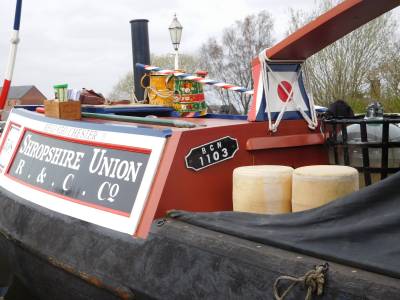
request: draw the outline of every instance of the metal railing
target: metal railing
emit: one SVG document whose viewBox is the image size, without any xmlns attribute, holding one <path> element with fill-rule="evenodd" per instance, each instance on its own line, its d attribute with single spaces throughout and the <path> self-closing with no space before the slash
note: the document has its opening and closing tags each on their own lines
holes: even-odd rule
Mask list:
<svg viewBox="0 0 400 300">
<path fill-rule="evenodd" d="M 336 164 L 342 164 L 354 167 L 359 171 L 363 173 L 365 185 L 369 185 L 372 183 L 371 178 L 371 174 L 380 174 L 380 179 L 384 179 L 390 174 L 400 171 L 400 165 L 396 160 L 400 161 L 400 134 L 398 140 L 390 137 L 390 131 L 396 129 L 400 133 L 400 128 L 396 125 L 400 123 L 400 115 L 385 114 L 383 118 L 377 119 L 364 119 L 364 116 L 358 116 L 354 118 L 333 118 L 323 120 L 323 129 L 326 135 L 326 140 L 331 156 L 333 151 L 333 162 Z M 371 165 L 370 153 L 369 149 L 380 149 L 380 165 L 376 167 L 376 164 Z M 380 139 L 369 140 L 369 129 L 374 128 L 371 126 L 378 126 L 382 129 L 377 131 L 381 133 Z M 354 127 L 359 125 L 359 138 L 349 138 L 348 131 L 351 125 L 354 133 Z M 389 165 L 389 149 L 399 148 L 399 151 L 396 151 L 395 164 Z M 360 161 L 362 162 L 360 166 L 351 159 L 354 151 L 361 151 Z"/>
</svg>

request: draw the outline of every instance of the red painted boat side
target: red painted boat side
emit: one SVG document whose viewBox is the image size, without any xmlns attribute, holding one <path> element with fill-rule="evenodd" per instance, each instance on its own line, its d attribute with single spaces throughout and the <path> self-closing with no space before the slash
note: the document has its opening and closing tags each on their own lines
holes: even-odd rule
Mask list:
<svg viewBox="0 0 400 300">
<path fill-rule="evenodd" d="M 322 142 L 323 138 L 319 131 L 310 131 L 303 120 L 283 121 L 278 132 L 272 135 L 267 132 L 267 122 L 252 122 L 228 120 L 197 119 L 192 121 L 206 126 L 193 129 L 173 129 L 173 134 L 168 140 L 145 208 L 136 235 L 140 237 L 146 237 L 153 219 L 165 216 L 167 210 L 178 209 L 193 211 L 221 211 L 232 210 L 232 172 L 237 167 L 247 165 L 276 164 L 297 167 L 314 164 L 328 164 L 328 158 L 327 152 Z M 238 139 L 239 149 L 233 158 L 208 167 L 199 171 L 194 171 L 186 167 L 185 158 L 191 149 L 227 136 Z M 260 145 L 255 149 L 249 148 L 249 141 L 256 138 L 273 141 L 274 147 Z M 292 137 L 296 135 L 301 135 L 294 145 Z"/>
</svg>

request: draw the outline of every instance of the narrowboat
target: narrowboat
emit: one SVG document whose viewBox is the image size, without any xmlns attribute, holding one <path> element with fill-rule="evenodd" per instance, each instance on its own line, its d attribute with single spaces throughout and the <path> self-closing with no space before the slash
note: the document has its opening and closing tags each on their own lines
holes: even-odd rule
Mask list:
<svg viewBox="0 0 400 300">
<path fill-rule="evenodd" d="M 253 60 L 254 96 L 248 116 L 203 114 L 197 116 L 177 115 L 175 108 L 153 105 L 81 105 L 81 119 L 53 117 L 39 108 L 14 108 L 5 123 L 0 142 L 0 286 L 3 293 L 17 278 L 36 299 L 323 299 L 398 299 L 400 294 L 400 195 L 398 188 L 400 166 L 394 167 L 387 164 L 389 150 L 400 146 L 400 142 L 389 140 L 390 125 L 400 123 L 397 116 L 387 116 L 379 120 L 353 118 L 321 120 L 305 90 L 301 74 L 301 66 L 305 59 L 362 25 L 399 5 L 399 0 L 345 0 Z M 319 207 L 299 212 L 273 215 L 233 211 L 232 178 L 234 170 L 242 166 L 281 165 L 296 168 L 313 165 L 330 165 L 330 148 L 336 157 L 343 155 L 345 164 L 349 165 L 347 131 L 349 123 L 360 127 L 361 139 L 357 144 L 363 151 L 362 166 L 357 166 L 369 184 L 373 173 L 380 172 L 382 180 Z M 382 130 L 382 141 L 378 145 L 367 140 L 368 126 L 378 123 Z M 383 165 L 379 170 L 370 164 L 368 148 L 380 146 Z M 147 20 L 132 21 L 132 36 L 140 35 L 142 45 L 146 38 Z M 145 61 L 137 61 L 140 72 L 156 70 Z M 214 83 L 201 79 L 202 74 L 195 80 L 208 84 Z M 227 85 L 228 89 L 247 91 Z"/>
</svg>

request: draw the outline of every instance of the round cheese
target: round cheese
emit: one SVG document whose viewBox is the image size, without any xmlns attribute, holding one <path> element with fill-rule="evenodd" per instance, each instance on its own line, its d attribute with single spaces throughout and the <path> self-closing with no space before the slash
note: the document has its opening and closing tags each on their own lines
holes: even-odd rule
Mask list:
<svg viewBox="0 0 400 300">
<path fill-rule="evenodd" d="M 260 213 L 271 214 L 278 214 L 291 212 L 291 185 L 293 168 L 285 166 L 269 165 L 261 165 L 257 166 L 248 166 L 236 168 L 233 173 L 233 211 Z"/>
<path fill-rule="evenodd" d="M 354 168 L 346 166 L 332 165 L 316 165 L 297 168 L 293 173 L 292 192 L 292 208 L 293 212 L 301 211 L 321 206 L 334 200 L 340 197 L 342 197 L 359 189 L 358 171 Z"/>
</svg>

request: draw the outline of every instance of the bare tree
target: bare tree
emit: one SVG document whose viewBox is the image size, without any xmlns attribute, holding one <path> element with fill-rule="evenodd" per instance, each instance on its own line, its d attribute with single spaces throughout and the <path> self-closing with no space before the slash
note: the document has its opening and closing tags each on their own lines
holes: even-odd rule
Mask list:
<svg viewBox="0 0 400 300">
<path fill-rule="evenodd" d="M 201 46 L 200 53 L 200 63 L 203 68 L 208 71 L 210 76 L 216 79 L 227 82 L 228 81 L 224 67 L 224 54 L 223 47 L 219 44 L 215 38 L 210 38 L 206 43 Z M 229 107 L 231 106 L 232 102 L 230 95 L 230 93 L 225 90 L 221 89 L 216 89 L 212 87 L 205 86 L 205 91 L 207 95 L 207 99 L 218 97 L 224 106 Z"/>
<path fill-rule="evenodd" d="M 214 38 L 210 38 L 207 42 L 202 45 L 200 51 L 200 58 L 201 66 L 208 71 L 214 79 L 223 81 L 245 87 L 251 89 L 253 85 L 251 73 L 251 62 L 253 58 L 257 56 L 260 51 L 272 45 L 273 41 L 272 35 L 273 31 L 273 21 L 271 16 L 267 11 L 262 11 L 256 15 L 249 15 L 240 21 L 236 21 L 232 26 L 224 30 L 221 42 Z M 248 112 L 251 96 L 238 93 L 219 90 L 218 93 L 224 105 L 233 105 L 241 112 L 246 114 Z"/>
<path fill-rule="evenodd" d="M 134 100 L 135 97 L 134 92 L 134 88 L 133 71 L 129 71 L 125 76 L 121 78 L 113 88 L 111 92 L 108 97 L 109 99 L 114 100 Z"/>
<path fill-rule="evenodd" d="M 395 22 L 390 14 L 386 14 L 363 26 L 327 47 L 307 60 L 305 67 L 306 82 L 313 95 L 317 103 L 325 105 L 335 99 L 341 98 L 350 100 L 353 99 L 360 99 L 368 90 L 370 80 L 374 79 L 374 71 L 381 63 L 387 53 L 388 37 L 392 36 L 395 28 Z M 302 25 L 308 22 L 328 9 L 339 1 L 324 0 L 315 11 L 307 13 L 296 11 L 292 11 L 291 18 L 290 31 L 294 31 Z"/>
<path fill-rule="evenodd" d="M 184 71 L 190 73 L 194 73 L 199 70 L 199 63 L 198 54 L 187 54 L 181 53 L 183 54 L 179 54 L 179 68 Z M 151 59 L 150 57 L 151 63 L 152 65 L 167 69 L 173 69 L 174 67 L 174 54 L 163 54 L 159 55 L 151 54 Z"/>
<path fill-rule="evenodd" d="M 386 55 L 384 59 L 379 68 L 379 73 L 382 80 L 382 84 L 384 88 L 383 91 L 383 95 L 386 99 L 393 100 L 395 99 L 400 100 L 400 40 L 398 37 L 398 40 L 394 42 L 388 50 L 388 55 Z"/>
</svg>

